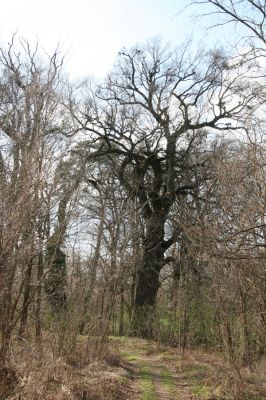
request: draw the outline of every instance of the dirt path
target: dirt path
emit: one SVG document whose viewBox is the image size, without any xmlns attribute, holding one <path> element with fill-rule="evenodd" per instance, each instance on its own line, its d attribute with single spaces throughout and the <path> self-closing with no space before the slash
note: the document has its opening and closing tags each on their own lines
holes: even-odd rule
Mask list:
<svg viewBox="0 0 266 400">
<path fill-rule="evenodd" d="M 175 400 L 173 399 L 177 396 L 174 396 L 174 392 L 176 392 L 172 384 L 165 384 L 162 373 L 162 368 L 160 362 L 157 360 L 150 360 L 150 364 L 152 372 L 153 380 L 154 384 L 155 392 L 159 400 Z M 172 380 L 172 376 L 170 375 L 171 376 L 171 380 Z"/>
<path fill-rule="evenodd" d="M 182 375 L 167 365 L 163 358 L 163 353 L 153 353 L 153 349 L 145 343 L 133 341 L 133 344 L 129 342 L 123 344 L 119 344 L 119 351 L 123 359 L 131 365 L 134 371 L 134 382 L 133 387 L 134 395 L 129 400 L 190 400 L 196 400 L 197 398 L 192 395 L 190 384 L 183 379 Z"/>
<path fill-rule="evenodd" d="M 157 400 L 173 400 L 177 397 L 174 395 L 174 384 L 172 375 L 170 371 L 167 371 L 167 382 L 163 373 L 165 370 L 160 359 L 157 357 L 151 357 L 140 355 L 135 362 L 135 366 L 137 364 L 139 372 L 135 384 L 136 391 L 138 395 L 136 400 L 152 400 L 153 398 Z M 149 384 L 147 386 L 147 380 Z"/>
<path fill-rule="evenodd" d="M 149 376 L 154 388 L 153 397 L 148 394 L 145 394 L 145 384 L 143 388 L 143 378 L 140 373 L 137 380 L 135 384 L 138 389 L 138 395 L 136 400 L 174 400 L 181 399 L 179 400 L 197 399 L 191 392 L 191 385 L 186 382 L 181 375 L 170 369 L 166 366 L 164 362 L 160 357 L 156 356 L 150 357 L 141 355 L 137 361 L 140 372 L 144 365 L 149 371 Z"/>
<path fill-rule="evenodd" d="M 232 400 L 232 398 L 247 398 L 261 400 L 265 398 L 263 390 L 260 393 L 254 384 L 257 378 L 257 372 L 253 373 L 250 387 L 245 396 L 239 397 L 239 392 L 234 384 L 231 366 L 224 361 L 220 356 L 213 352 L 207 352 L 203 350 L 187 350 L 186 354 L 181 354 L 177 348 L 161 345 L 157 342 L 135 338 L 123 337 L 113 337 L 109 339 L 112 341 L 114 347 L 124 361 L 124 368 L 131 372 L 132 379 L 127 382 L 132 390 L 126 400 Z"/>
</svg>

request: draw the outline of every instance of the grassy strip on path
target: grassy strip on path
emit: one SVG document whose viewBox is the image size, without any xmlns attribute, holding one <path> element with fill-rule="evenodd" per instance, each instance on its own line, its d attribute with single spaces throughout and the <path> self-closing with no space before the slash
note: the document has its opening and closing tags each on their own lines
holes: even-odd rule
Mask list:
<svg viewBox="0 0 266 400">
<path fill-rule="evenodd" d="M 140 375 L 139 388 L 141 392 L 141 396 L 140 400 L 154 400 L 158 399 L 157 395 L 155 391 L 153 376 L 152 371 L 151 371 L 149 366 L 147 365 L 142 365 L 140 368 Z"/>
<path fill-rule="evenodd" d="M 161 366 L 161 383 L 162 385 L 167 391 L 172 392 L 175 388 L 174 380 L 171 371 L 165 366 Z"/>
</svg>

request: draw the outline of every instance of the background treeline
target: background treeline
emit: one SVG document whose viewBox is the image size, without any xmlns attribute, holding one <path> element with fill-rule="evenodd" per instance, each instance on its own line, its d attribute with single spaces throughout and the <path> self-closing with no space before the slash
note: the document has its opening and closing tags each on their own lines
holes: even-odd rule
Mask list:
<svg viewBox="0 0 266 400">
<path fill-rule="evenodd" d="M 41 364 L 44 349 L 51 351 L 54 357 L 70 355 L 80 334 L 88 335 L 94 355 L 99 357 L 108 334 L 135 335 L 155 339 L 184 349 L 199 346 L 223 352 L 237 371 L 242 364 L 251 365 L 265 354 L 266 322 L 266 272 L 265 259 L 266 235 L 265 124 L 264 9 L 260 2 L 243 1 L 229 13 L 226 2 L 203 1 L 228 17 L 243 24 L 242 8 L 255 7 L 255 11 L 244 25 L 256 35 L 229 52 L 221 49 L 192 51 L 189 43 L 177 49 L 166 48 L 156 40 L 120 52 L 113 70 L 101 84 L 90 81 L 70 83 L 63 70 L 62 59 L 57 51 L 49 58 L 27 43 L 16 38 L 0 51 L 0 322 L 1 338 L 0 363 L 7 366 L 10 361 L 15 338 L 32 350 Z"/>
</svg>

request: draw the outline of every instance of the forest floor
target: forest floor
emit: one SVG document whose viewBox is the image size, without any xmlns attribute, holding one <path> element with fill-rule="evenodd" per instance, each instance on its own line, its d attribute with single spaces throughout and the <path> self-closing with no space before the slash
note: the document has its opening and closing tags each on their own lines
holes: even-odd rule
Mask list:
<svg viewBox="0 0 266 400">
<path fill-rule="evenodd" d="M 237 375 L 233 368 L 226 364 L 223 358 L 215 353 L 202 350 L 189 350 L 183 355 L 175 348 L 137 338 L 119 337 L 109 337 L 108 342 L 103 344 L 97 338 L 79 337 L 74 351 L 69 356 L 57 357 L 51 352 L 53 341 L 48 335 L 44 344 L 46 350 L 40 363 L 37 358 L 33 348 L 24 342 L 13 342 L 17 349 L 12 354 L 10 368 L 0 368 L 0 400 L 237 400 L 266 400 L 266 359 L 262 360 L 250 369 L 242 367 L 240 372 L 247 383 L 245 387 L 238 384 Z"/>
<path fill-rule="evenodd" d="M 128 363 L 131 374 L 131 390 L 128 399 L 137 400 L 229 400 L 238 398 L 242 400 L 261 400 L 266 399 L 266 394 L 265 390 L 258 381 L 259 377 L 257 372 L 253 374 L 249 373 L 249 385 L 244 389 L 236 386 L 236 378 L 234 370 L 230 372 L 230 367 L 226 365 L 223 359 L 214 354 L 203 351 L 188 351 L 183 357 L 177 349 L 160 345 L 157 343 L 140 339 L 123 337 L 119 338 L 111 337 L 110 341 L 125 362 Z M 247 373 L 247 370 L 243 370 L 242 373 Z"/>
</svg>

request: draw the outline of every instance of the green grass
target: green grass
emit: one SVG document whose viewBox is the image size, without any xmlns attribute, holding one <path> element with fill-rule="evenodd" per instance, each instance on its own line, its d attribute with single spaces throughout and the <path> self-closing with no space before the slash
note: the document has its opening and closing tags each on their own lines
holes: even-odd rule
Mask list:
<svg viewBox="0 0 266 400">
<path fill-rule="evenodd" d="M 174 386 L 174 382 L 173 377 L 170 370 L 167 367 L 163 366 L 161 368 L 161 373 L 162 385 L 166 387 L 169 390 L 173 390 Z"/>
<path fill-rule="evenodd" d="M 183 370 L 182 375 L 186 377 L 186 379 L 187 379 L 192 382 L 195 381 L 200 381 L 206 378 L 209 368 L 207 365 L 203 364 L 195 364 L 188 367 L 185 367 Z"/>
<path fill-rule="evenodd" d="M 161 354 L 161 357 L 165 362 L 170 361 L 179 361 L 179 355 L 177 354 L 172 354 L 165 352 Z"/>
<path fill-rule="evenodd" d="M 154 400 L 158 399 L 158 398 L 155 391 L 152 374 L 151 373 L 149 368 L 147 365 L 143 365 L 140 369 L 140 385 L 139 385 L 141 392 L 141 399 L 139 400 Z"/>
<path fill-rule="evenodd" d="M 205 400 L 209 399 L 211 394 L 209 388 L 205 386 L 197 385 L 195 385 L 192 390 L 193 394 L 197 396 L 201 399 Z"/>
<path fill-rule="evenodd" d="M 192 387 L 192 393 L 200 399 L 205 400 L 211 398 L 211 388 L 206 385 L 206 379 L 208 374 L 209 368 L 207 365 L 203 364 L 196 364 L 188 366 L 184 369 L 183 370 L 182 375 L 186 380 Z"/>
</svg>

